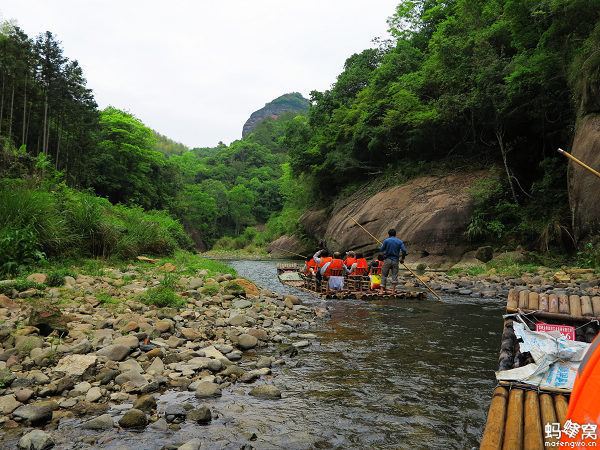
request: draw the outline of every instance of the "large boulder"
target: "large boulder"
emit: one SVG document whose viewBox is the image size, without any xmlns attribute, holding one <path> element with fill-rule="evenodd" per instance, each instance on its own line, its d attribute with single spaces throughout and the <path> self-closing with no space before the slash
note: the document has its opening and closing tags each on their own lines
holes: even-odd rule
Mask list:
<svg viewBox="0 0 600 450">
<path fill-rule="evenodd" d="M 600 179 L 585 169 L 571 162 L 568 169 L 569 191 L 569 198 L 572 216 L 575 239 L 579 241 L 600 231 L 600 208 L 598 208 L 598 201 L 600 190 Z M 590 114 L 582 118 L 578 122 L 571 152 L 574 156 L 593 168 L 600 171 L 600 114 Z"/>
<path fill-rule="evenodd" d="M 304 255 L 312 254 L 313 250 L 309 247 L 296 236 L 284 235 L 274 241 L 267 247 L 267 251 L 273 256 L 276 257 L 293 258 L 299 254 Z"/>
<path fill-rule="evenodd" d="M 387 236 L 387 230 L 393 228 L 397 229 L 397 234 L 407 245 L 411 261 L 427 256 L 426 262 L 437 263 L 457 260 L 470 248 L 465 236 L 466 229 L 471 217 L 473 202 L 470 190 L 474 182 L 485 177 L 486 171 L 447 175 L 442 177 L 428 176 L 416 178 L 402 185 L 389 188 L 370 196 L 359 192 L 337 207 L 329 216 L 320 210 L 303 216 L 301 221 L 306 231 L 320 239 L 320 228 L 324 222 L 326 226 L 324 237 L 331 250 L 352 250 L 373 253 L 377 250 L 378 245 L 373 238 L 353 222 L 353 218 L 381 241 Z M 321 225 L 314 222 L 320 219 Z"/>
</svg>

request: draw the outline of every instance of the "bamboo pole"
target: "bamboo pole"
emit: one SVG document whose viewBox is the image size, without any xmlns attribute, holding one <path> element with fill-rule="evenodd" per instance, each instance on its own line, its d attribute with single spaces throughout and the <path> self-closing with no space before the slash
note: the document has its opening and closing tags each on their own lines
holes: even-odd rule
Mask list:
<svg viewBox="0 0 600 450">
<path fill-rule="evenodd" d="M 548 310 L 548 295 L 546 294 L 540 294 L 539 301 L 539 310 L 547 312 Z"/>
<path fill-rule="evenodd" d="M 565 422 L 568 408 L 568 401 L 564 395 L 558 395 L 554 397 L 554 400 L 557 418 L 562 430 L 562 428 Z"/>
<path fill-rule="evenodd" d="M 505 387 L 496 387 L 494 391 L 488 413 L 487 420 L 483 436 L 480 445 L 480 450 L 501 450 L 502 447 L 508 392 Z"/>
<path fill-rule="evenodd" d="M 571 314 L 577 316 L 583 316 L 582 312 L 581 303 L 580 297 L 577 295 L 570 295 L 569 297 L 570 311 Z"/>
<path fill-rule="evenodd" d="M 558 152 L 564 155 L 571 160 L 582 167 L 586 169 L 593 174 L 600 178 L 600 172 L 597 171 L 580 160 L 564 150 L 560 148 L 559 147 Z"/>
<path fill-rule="evenodd" d="M 405 263 L 401 263 L 405 268 L 407 270 L 422 284 L 440 301 L 441 301 L 441 299 L 437 293 L 430 288 L 428 284 L 415 274 Z M 352 217 L 348 215 L 347 217 L 354 221 L 354 222 L 368 234 L 377 242 L 382 246 L 382 242 L 372 234 L 364 227 L 357 221 Z"/>
<path fill-rule="evenodd" d="M 537 391 L 528 391 L 525 396 L 524 433 L 524 450 L 543 450 L 544 446 L 540 413 L 540 406 Z"/>
<path fill-rule="evenodd" d="M 530 390 L 534 389 L 539 390 L 550 393 L 559 394 L 565 394 L 570 395 L 571 391 L 572 390 L 561 388 L 543 387 L 539 387 L 532 385 L 524 383 L 515 382 L 511 381 L 501 380 L 498 383 L 499 385 L 504 386 L 511 388 L 516 388 L 524 390 Z"/>
<path fill-rule="evenodd" d="M 510 392 L 509 397 L 504 435 L 503 450 L 518 450 L 522 449 L 523 439 L 523 397 L 524 391 L 520 389 L 512 389 Z"/>
<path fill-rule="evenodd" d="M 539 395 L 541 413 L 542 423 L 542 428 L 544 429 L 547 424 L 557 423 L 557 419 L 553 401 L 550 394 L 543 393 Z M 558 438 L 551 434 L 547 435 L 544 435 L 544 440 L 551 443 L 558 442 Z"/>
<path fill-rule="evenodd" d="M 559 309 L 558 308 L 558 296 L 555 294 L 550 294 L 549 297 L 549 313 L 558 313 Z"/>
<path fill-rule="evenodd" d="M 563 294 L 559 295 L 559 313 L 566 314 L 570 314 L 570 305 L 569 298 L 566 294 Z"/>
<path fill-rule="evenodd" d="M 518 304 L 519 308 L 524 310 L 528 309 L 528 305 L 529 291 L 527 290 L 521 290 L 519 293 L 519 299 Z"/>
<path fill-rule="evenodd" d="M 581 296 L 580 301 L 581 299 L 581 312 L 583 316 L 593 316 L 593 311 L 591 298 L 588 296 Z"/>
<path fill-rule="evenodd" d="M 515 290 L 516 289 L 510 289 L 508 293 L 507 304 L 507 309 L 517 309 L 518 307 L 518 295 Z"/>
<path fill-rule="evenodd" d="M 600 317 L 600 296 L 595 296 L 593 297 L 592 298 L 592 303 L 594 316 L 599 317 Z"/>
<path fill-rule="evenodd" d="M 571 320 L 581 322 L 588 322 L 590 319 L 590 317 L 579 316 L 575 316 L 567 314 L 547 312 L 543 311 L 536 311 L 532 314 L 536 317 L 550 319 L 563 320 L 561 321 L 567 320 Z M 507 309 L 507 313 L 518 313 L 519 309 Z"/>
<path fill-rule="evenodd" d="M 531 292 L 529 293 L 528 302 L 528 309 L 533 310 L 538 310 L 539 308 L 539 294 L 536 292 Z"/>
</svg>

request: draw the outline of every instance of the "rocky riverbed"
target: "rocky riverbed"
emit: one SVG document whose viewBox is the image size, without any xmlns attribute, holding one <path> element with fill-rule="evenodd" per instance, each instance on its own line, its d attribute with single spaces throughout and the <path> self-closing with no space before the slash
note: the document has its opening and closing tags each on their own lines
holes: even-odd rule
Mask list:
<svg viewBox="0 0 600 450">
<path fill-rule="evenodd" d="M 283 396 L 281 390 L 271 382 L 275 368 L 285 364 L 316 337 L 310 330 L 318 319 L 326 314 L 324 308 L 302 305 L 299 297 L 262 290 L 251 283 L 227 274 L 209 277 L 206 271 L 178 278 L 177 295 L 183 299 L 181 308 L 160 307 L 144 304 L 141 296 L 145 291 L 158 287 L 167 272 L 177 272 L 178 268 L 172 265 L 155 268 L 132 265 L 125 269 L 105 268 L 100 276 L 66 277 L 64 287 L 44 288 L 46 273 L 32 274 L 28 279 L 39 284 L 38 288 L 19 289 L 3 289 L 10 295 L 0 295 L 0 425 L 2 429 L 0 448 L 46 449 L 61 441 L 58 430 L 62 423 L 79 417 L 81 429 L 100 432 L 115 429 L 133 429 L 177 430 L 185 423 L 207 424 L 216 415 L 204 401 L 218 397 L 238 384 L 253 385 L 248 394 L 258 400 L 275 401 Z M 162 393 L 168 391 L 189 392 L 195 401 L 156 405 Z M 191 449 L 200 448 L 200 441 L 196 439 L 187 442 L 173 442 L 172 448 Z M 96 436 L 88 433 L 80 445 L 94 448 Z"/>
</svg>

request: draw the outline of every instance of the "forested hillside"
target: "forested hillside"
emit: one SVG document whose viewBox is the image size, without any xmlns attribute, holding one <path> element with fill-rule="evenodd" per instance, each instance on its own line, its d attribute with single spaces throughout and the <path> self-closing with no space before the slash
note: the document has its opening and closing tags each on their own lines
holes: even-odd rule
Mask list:
<svg viewBox="0 0 600 450">
<path fill-rule="evenodd" d="M 599 82 L 600 4 L 595 0 L 531 1 L 527 0 L 449 1 L 403 1 L 389 20 L 392 39 L 350 57 L 330 90 L 311 94 L 312 105 L 307 121 L 297 123 L 286 135 L 293 172 L 309 178 L 315 192 L 325 204 L 340 193 L 353 191 L 367 180 L 377 177 L 395 182 L 420 174 L 493 167 L 490 178 L 476 187 L 477 207 L 468 230 L 469 237 L 475 240 L 529 245 L 543 249 L 572 247 L 566 178 L 566 162 L 555 151 L 559 147 L 569 148 L 583 94 L 582 86 Z"/>
<path fill-rule="evenodd" d="M 287 94 L 267 104 L 246 129 L 243 138 L 228 145 L 190 149 L 147 127 L 134 114 L 111 107 L 99 110 L 78 63 L 64 55 L 60 42 L 49 31 L 32 39 L 16 26 L 5 21 L 0 28 L 0 254 L 4 273 L 32 260 L 75 253 L 94 256 L 131 255 L 145 251 L 168 253 L 178 246 L 192 245 L 185 229 L 199 248 L 260 250 L 280 235 L 291 234 L 308 241 L 315 237 L 302 228 L 299 218 L 310 208 L 330 209 L 358 190 L 372 193 L 422 175 L 488 171 L 472 188 L 475 206 L 463 238 L 472 242 L 564 252 L 578 249 L 572 233 L 566 178 L 567 163 L 555 152 L 558 147 L 570 148 L 578 115 L 600 112 L 597 96 L 600 77 L 600 4 L 595 0 L 450 0 L 402 1 L 388 21 L 392 38 L 375 41 L 374 47 L 350 56 L 329 90 L 311 93 L 310 108 L 300 94 Z M 600 264 L 592 234 L 587 244 L 589 264 Z M 135 221 L 153 226 L 134 226 Z M 153 236 L 142 233 L 153 229 Z"/>
</svg>

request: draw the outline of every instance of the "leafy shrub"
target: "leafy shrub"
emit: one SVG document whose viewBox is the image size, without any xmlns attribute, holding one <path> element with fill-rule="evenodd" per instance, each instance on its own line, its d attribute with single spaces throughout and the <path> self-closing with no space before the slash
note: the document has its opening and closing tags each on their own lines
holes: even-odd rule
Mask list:
<svg viewBox="0 0 600 450">
<path fill-rule="evenodd" d="M 0 285 L 0 294 L 8 295 L 12 293 L 13 290 L 20 292 L 30 289 L 36 289 L 41 290 L 45 289 L 46 285 L 28 281 L 29 280 L 18 278 L 20 279 L 10 280 L 10 282 L 6 283 Z"/>
<path fill-rule="evenodd" d="M 185 305 L 185 300 L 176 294 L 175 290 L 178 280 L 178 278 L 172 274 L 167 274 L 157 287 L 148 289 L 141 297 L 142 302 L 148 305 L 153 305 L 159 307 L 171 307 L 178 308 Z"/>
<path fill-rule="evenodd" d="M 52 287 L 58 287 L 64 285 L 64 278 L 68 276 L 77 277 L 75 273 L 68 269 L 59 269 L 49 273 L 47 276 L 46 285 Z"/>
<path fill-rule="evenodd" d="M 118 300 L 107 293 L 105 292 L 101 292 L 97 294 L 96 295 L 96 299 L 103 305 L 108 305 L 117 304 Z"/>
<path fill-rule="evenodd" d="M 581 267 L 589 268 L 600 269 L 600 240 L 596 240 L 596 243 L 592 242 L 587 242 L 577 254 L 577 264 Z"/>
<path fill-rule="evenodd" d="M 185 232 L 181 223 L 162 211 L 146 212 L 140 208 L 115 205 L 90 193 L 77 191 L 62 184 L 47 184 L 29 185 L 22 180 L 0 179 L 0 275 L 17 274 L 26 267 L 39 262 L 45 258 L 86 257 L 106 257 L 131 258 L 140 254 L 169 255 L 179 248 L 191 248 L 191 240 Z"/>
</svg>

